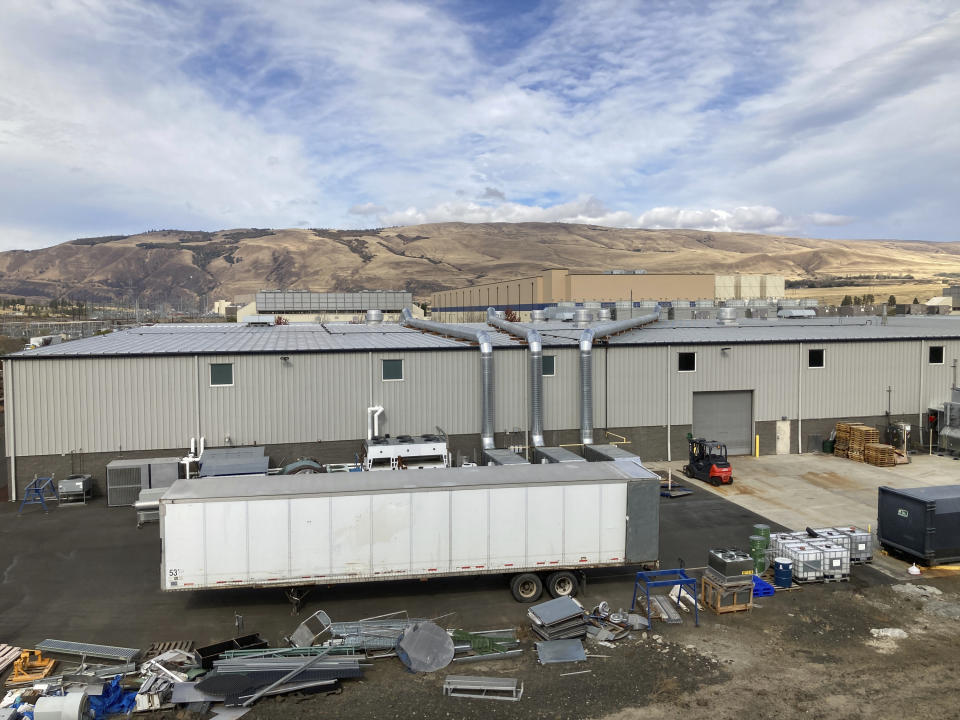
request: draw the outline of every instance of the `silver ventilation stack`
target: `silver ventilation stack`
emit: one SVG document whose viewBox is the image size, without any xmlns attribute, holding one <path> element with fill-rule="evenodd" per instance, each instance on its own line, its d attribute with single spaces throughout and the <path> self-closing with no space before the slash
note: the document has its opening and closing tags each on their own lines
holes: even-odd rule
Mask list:
<svg viewBox="0 0 960 720">
<path fill-rule="evenodd" d="M 580 412 L 581 443 L 585 445 L 593 445 L 593 376 L 592 349 L 594 341 L 602 338 L 655 322 L 659 319 L 659 313 L 654 313 L 632 318 L 599 325 L 593 328 L 586 328 L 581 335 L 579 343 L 580 351 L 580 393 L 581 397 Z"/>
<path fill-rule="evenodd" d="M 531 440 L 534 447 L 540 447 L 544 445 L 543 429 L 543 381 L 542 358 L 542 340 L 540 335 L 536 330 L 499 318 L 495 310 L 491 306 L 487 311 L 487 323 L 511 335 L 526 339 L 529 353 L 528 364 L 528 373 L 530 393 L 529 404 L 530 426 Z"/>
<path fill-rule="evenodd" d="M 452 325 L 413 318 L 409 309 L 403 308 L 401 324 L 418 329 L 443 335 L 467 340 L 478 344 L 481 356 L 481 441 L 483 449 L 494 449 L 495 405 L 494 401 L 495 383 L 493 347 L 489 333 L 483 330 L 474 331 Z"/>
</svg>

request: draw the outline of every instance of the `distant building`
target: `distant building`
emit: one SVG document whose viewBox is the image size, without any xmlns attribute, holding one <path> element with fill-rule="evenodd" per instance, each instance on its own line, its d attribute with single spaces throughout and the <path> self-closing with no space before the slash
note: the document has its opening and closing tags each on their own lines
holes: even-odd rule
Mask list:
<svg viewBox="0 0 960 720">
<path fill-rule="evenodd" d="M 780 298 L 784 295 L 784 278 L 780 275 L 716 275 L 708 273 L 647 273 L 641 270 L 610 270 L 603 272 L 592 272 L 552 269 L 537 275 L 506 281 L 478 284 L 458 289 L 437 292 L 432 295 L 432 318 L 444 321 L 483 321 L 487 307 L 516 312 L 526 320 L 532 310 L 542 310 L 562 304 L 599 304 L 605 307 L 614 307 L 617 302 L 673 302 L 680 298 L 683 302 L 709 301 L 733 299 L 744 300 Z"/>
<path fill-rule="evenodd" d="M 243 306 L 239 303 L 223 300 L 219 300 L 214 302 L 213 310 L 215 314 L 219 315 L 229 320 L 236 320 L 238 311 Z"/>
<path fill-rule="evenodd" d="M 361 321 L 369 310 L 377 310 L 383 313 L 383 320 L 396 321 L 404 308 L 413 309 L 412 293 L 404 291 L 366 291 L 335 293 L 320 293 L 307 290 L 264 290 L 257 293 L 255 301 L 246 305 L 237 312 L 238 322 L 251 315 L 280 316 L 289 322 L 308 322 Z"/>
<path fill-rule="evenodd" d="M 951 285 L 949 286 L 944 286 L 942 292 L 943 296 L 949 297 L 952 302 L 952 310 L 960 310 L 960 285 Z"/>
</svg>

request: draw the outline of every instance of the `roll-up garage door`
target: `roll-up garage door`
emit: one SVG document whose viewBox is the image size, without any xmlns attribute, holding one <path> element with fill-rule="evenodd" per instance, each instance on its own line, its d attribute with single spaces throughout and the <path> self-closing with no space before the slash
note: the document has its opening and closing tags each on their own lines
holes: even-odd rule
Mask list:
<svg viewBox="0 0 960 720">
<path fill-rule="evenodd" d="M 694 437 L 726 443 L 729 455 L 739 455 L 752 454 L 752 391 L 725 391 L 721 392 L 693 392 L 693 417 L 692 430 Z"/>
</svg>

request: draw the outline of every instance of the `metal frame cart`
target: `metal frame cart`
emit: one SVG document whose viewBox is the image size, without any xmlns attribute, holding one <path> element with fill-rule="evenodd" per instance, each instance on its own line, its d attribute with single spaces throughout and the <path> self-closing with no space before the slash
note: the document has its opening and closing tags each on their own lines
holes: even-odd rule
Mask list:
<svg viewBox="0 0 960 720">
<path fill-rule="evenodd" d="M 697 582 L 695 578 L 690 577 L 682 567 L 676 569 L 669 569 L 637 572 L 631 606 L 631 612 L 635 612 L 638 593 L 642 593 L 646 600 L 646 609 L 648 622 L 651 618 L 651 589 L 662 587 L 668 587 L 679 586 L 678 597 L 685 591 L 692 597 L 695 620 L 695 625 L 699 627 Z"/>
<path fill-rule="evenodd" d="M 58 490 L 54 481 L 55 473 L 48 477 L 39 477 L 35 475 L 33 480 L 25 487 L 22 500 L 18 512 L 18 516 L 23 510 L 24 506 L 28 505 L 39 504 L 43 507 L 45 513 L 50 511 L 45 501 L 48 490 L 51 494 L 50 499 L 56 498 L 57 502 L 61 502 Z"/>
</svg>

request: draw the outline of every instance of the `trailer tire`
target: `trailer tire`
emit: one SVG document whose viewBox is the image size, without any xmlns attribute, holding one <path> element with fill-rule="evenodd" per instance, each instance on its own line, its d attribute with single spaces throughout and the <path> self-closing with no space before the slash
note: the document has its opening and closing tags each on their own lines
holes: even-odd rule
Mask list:
<svg viewBox="0 0 960 720">
<path fill-rule="evenodd" d="M 579 592 L 579 584 L 575 575 L 569 571 L 558 571 L 549 575 L 546 581 L 546 588 L 551 597 L 555 598 L 564 597 L 576 597 Z"/>
<path fill-rule="evenodd" d="M 512 577 L 510 583 L 511 591 L 516 601 L 523 603 L 532 603 L 539 599 L 543 591 L 543 585 L 540 579 L 536 574 L 530 573 L 522 573 Z"/>
</svg>

